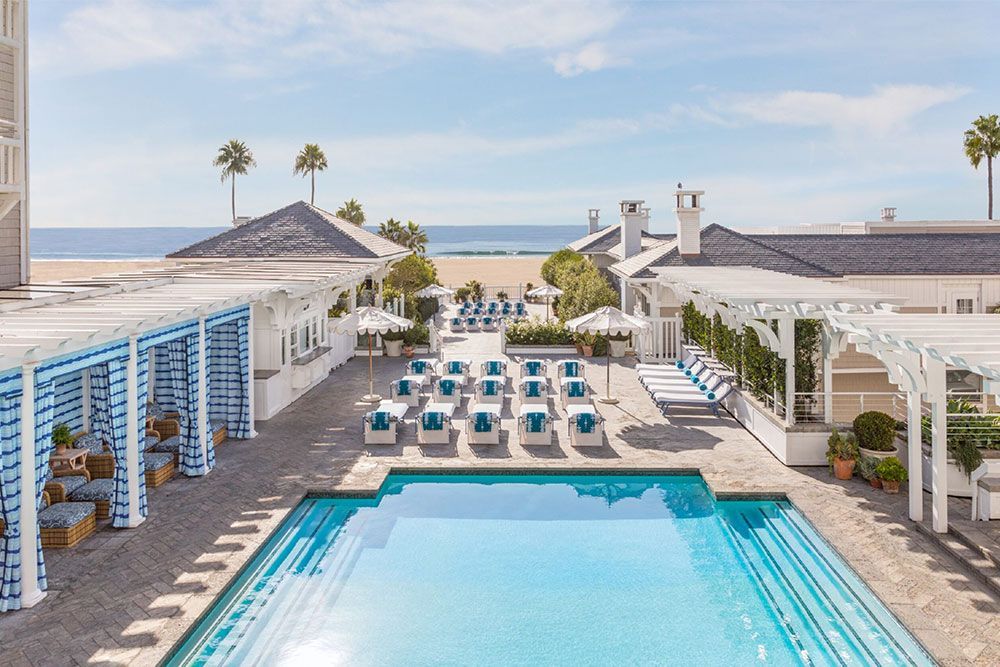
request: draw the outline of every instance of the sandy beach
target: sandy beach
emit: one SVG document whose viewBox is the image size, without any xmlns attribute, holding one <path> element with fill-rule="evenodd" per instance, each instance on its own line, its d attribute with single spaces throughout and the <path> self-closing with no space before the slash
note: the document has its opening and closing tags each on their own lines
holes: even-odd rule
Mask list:
<svg viewBox="0 0 1000 667">
<path fill-rule="evenodd" d="M 433 258 L 442 286 L 459 287 L 474 278 L 486 285 L 512 287 L 530 282 L 536 286 L 542 283 L 539 272 L 544 256 L 525 257 L 463 257 Z M 33 260 L 31 266 L 31 281 L 37 283 L 139 270 L 175 264 L 173 260 L 96 261 L 55 260 Z"/>
</svg>

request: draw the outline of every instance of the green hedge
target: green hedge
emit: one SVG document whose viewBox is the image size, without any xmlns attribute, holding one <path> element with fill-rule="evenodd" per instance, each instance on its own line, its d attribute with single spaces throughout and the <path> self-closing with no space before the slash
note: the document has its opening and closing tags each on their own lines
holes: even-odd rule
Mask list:
<svg viewBox="0 0 1000 667">
<path fill-rule="evenodd" d="M 511 323 L 506 329 L 506 344 L 511 345 L 541 345 L 545 346 L 564 345 L 574 345 L 573 335 L 558 322 L 546 322 L 539 320 L 533 319 Z"/>
</svg>

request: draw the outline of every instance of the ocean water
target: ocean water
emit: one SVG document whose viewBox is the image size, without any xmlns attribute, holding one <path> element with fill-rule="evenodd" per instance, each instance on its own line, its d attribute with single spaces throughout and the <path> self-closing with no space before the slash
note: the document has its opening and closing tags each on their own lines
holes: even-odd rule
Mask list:
<svg viewBox="0 0 1000 667">
<path fill-rule="evenodd" d="M 788 502 L 715 501 L 698 476 L 426 476 L 391 476 L 377 500 L 310 499 L 303 502 L 168 663 L 172 665 L 602 665 L 606 664 L 771 665 L 930 665 L 933 661 Z"/>
<path fill-rule="evenodd" d="M 225 227 L 138 227 L 134 228 L 34 228 L 31 232 L 31 254 L 34 259 L 74 260 L 159 259 L 171 252 L 223 231 Z M 425 226 L 429 240 L 427 251 L 431 256 L 484 256 L 547 255 L 587 233 L 586 225 L 522 226 L 470 226 Z M 372 231 L 377 231 L 377 227 L 367 227 Z"/>
</svg>

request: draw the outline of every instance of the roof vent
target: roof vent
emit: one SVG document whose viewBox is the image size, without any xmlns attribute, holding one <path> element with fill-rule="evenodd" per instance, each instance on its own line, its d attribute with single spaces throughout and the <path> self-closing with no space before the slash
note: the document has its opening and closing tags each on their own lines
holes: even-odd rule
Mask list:
<svg viewBox="0 0 1000 667">
<path fill-rule="evenodd" d="M 896 207 L 885 207 L 881 209 L 881 221 L 886 223 L 890 223 L 895 221 L 896 215 Z"/>
<path fill-rule="evenodd" d="M 233 227 L 239 227 L 249 222 L 253 219 L 252 216 L 239 216 L 232 220 Z"/>
</svg>

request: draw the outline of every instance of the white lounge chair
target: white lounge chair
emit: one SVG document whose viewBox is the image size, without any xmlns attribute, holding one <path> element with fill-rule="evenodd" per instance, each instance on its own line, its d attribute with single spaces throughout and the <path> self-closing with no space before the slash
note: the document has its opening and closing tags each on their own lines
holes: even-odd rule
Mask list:
<svg viewBox="0 0 1000 667">
<path fill-rule="evenodd" d="M 681 368 L 666 366 L 656 369 L 639 369 L 638 374 L 641 381 L 652 378 L 689 377 L 703 373 L 708 369 L 701 360 L 697 360 L 689 367 Z"/>
<path fill-rule="evenodd" d="M 972 487 L 972 512 L 971 517 L 972 521 L 981 520 L 987 521 L 1000 518 L 1000 459 L 984 459 L 982 464 L 969 476 Z"/>
<path fill-rule="evenodd" d="M 406 363 L 406 370 L 407 376 L 423 376 L 422 384 L 426 385 L 430 384 L 435 373 L 435 369 L 436 361 L 432 359 L 412 359 Z"/>
<path fill-rule="evenodd" d="M 653 394 L 653 399 L 665 417 L 670 406 L 700 407 L 708 407 L 715 416 L 719 416 L 718 406 L 720 401 L 726 397 L 731 390 L 731 386 L 723 383 L 716 391 L 692 393 L 674 392 L 658 392 Z"/>
<path fill-rule="evenodd" d="M 490 377 L 480 377 L 475 382 L 475 396 L 474 401 L 478 404 L 503 404 L 505 396 L 506 383 L 505 378 L 501 377 L 492 376 Z"/>
<path fill-rule="evenodd" d="M 545 361 L 538 359 L 526 359 L 521 363 L 520 368 L 521 377 L 542 377 L 546 376 L 547 366 Z"/>
<path fill-rule="evenodd" d="M 470 316 L 465 318 L 465 330 L 469 332 L 479 331 L 479 318 L 475 316 Z"/>
<path fill-rule="evenodd" d="M 603 446 L 605 418 L 598 413 L 592 404 L 576 404 L 567 406 L 568 418 L 568 429 L 572 446 Z"/>
<path fill-rule="evenodd" d="M 547 377 L 533 377 L 529 376 L 521 379 L 518 388 L 518 396 L 521 404 L 547 404 L 549 396 L 549 389 Z"/>
<path fill-rule="evenodd" d="M 590 392 L 586 380 L 578 377 L 565 377 L 560 380 L 560 399 L 564 408 L 572 404 L 586 404 L 590 402 Z"/>
<path fill-rule="evenodd" d="M 495 331 L 497 326 L 497 319 L 494 315 L 487 314 L 483 315 L 480 321 L 480 327 L 482 331 Z"/>
<path fill-rule="evenodd" d="M 397 427 L 402 421 L 409 407 L 403 403 L 395 403 L 391 401 L 382 401 L 376 409 L 365 414 L 363 418 L 363 432 L 364 444 L 396 444 Z"/>
<path fill-rule="evenodd" d="M 507 362 L 501 359 L 493 359 L 482 362 L 480 366 L 480 377 L 497 377 L 506 378 L 507 374 Z"/>
<path fill-rule="evenodd" d="M 521 445 L 551 445 L 552 439 L 552 428 L 553 420 L 546 406 L 534 404 L 520 406 L 520 413 L 518 419 L 518 425 L 519 441 Z"/>
<path fill-rule="evenodd" d="M 703 379 L 700 378 L 651 382 L 645 385 L 645 387 L 649 393 L 666 392 L 702 392 L 713 391 L 724 382 L 719 376 L 714 375 Z"/>
<path fill-rule="evenodd" d="M 450 402 L 441 403 L 429 402 L 418 416 L 416 421 L 417 427 L 417 439 L 419 444 L 450 444 L 452 425 L 452 416 L 456 406 Z"/>
<path fill-rule="evenodd" d="M 460 377 L 463 385 L 468 381 L 471 362 L 467 360 L 449 360 L 451 361 L 440 362 L 438 370 L 438 375 L 442 377 L 449 376 L 455 378 Z"/>
<path fill-rule="evenodd" d="M 450 319 L 449 325 L 452 332 L 460 332 L 464 331 L 464 321 L 462 317 L 454 317 Z"/>
<path fill-rule="evenodd" d="M 557 377 L 562 378 L 580 378 L 584 377 L 584 365 L 582 361 L 575 359 L 570 360 L 560 360 L 557 364 Z"/>
<path fill-rule="evenodd" d="M 461 376 L 445 376 L 434 381 L 432 387 L 432 401 L 436 403 L 451 403 L 457 406 L 461 404 L 462 398 L 462 380 Z"/>
<path fill-rule="evenodd" d="M 501 425 L 500 417 L 502 406 L 498 404 L 478 404 L 471 407 L 466 418 L 466 427 L 467 437 L 469 445 L 490 444 L 499 444 Z"/>
<path fill-rule="evenodd" d="M 420 377 L 411 376 L 390 382 L 390 397 L 394 402 L 403 403 L 411 407 L 417 407 L 420 402 L 420 395 L 421 381 Z"/>
</svg>

